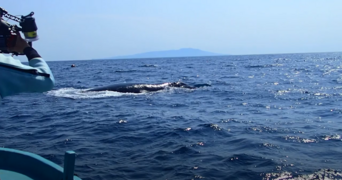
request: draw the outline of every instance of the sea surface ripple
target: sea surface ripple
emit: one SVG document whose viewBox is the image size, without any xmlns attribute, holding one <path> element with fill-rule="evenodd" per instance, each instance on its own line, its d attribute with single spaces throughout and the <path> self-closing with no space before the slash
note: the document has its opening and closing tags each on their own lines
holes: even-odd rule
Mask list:
<svg viewBox="0 0 342 180">
<path fill-rule="evenodd" d="M 48 61 L 56 80 L 56 85 L 53 90 L 45 93 L 21 94 L 5 98 L 0 101 L 0 146 L 32 152 L 40 155 L 62 166 L 64 151 L 73 150 L 77 153 L 75 173 L 85 180 L 118 179 L 268 179 L 341 179 L 342 149 L 342 107 L 342 53 L 308 53 L 306 54 L 288 54 L 171 58 L 116 60 Z M 112 92 L 82 92 L 87 89 L 113 84 L 134 82 L 151 84 L 179 81 L 190 85 L 205 84 L 211 85 L 195 89 L 169 88 L 159 92 L 136 94 Z M 75 64 L 74 68 L 69 66 Z"/>
</svg>

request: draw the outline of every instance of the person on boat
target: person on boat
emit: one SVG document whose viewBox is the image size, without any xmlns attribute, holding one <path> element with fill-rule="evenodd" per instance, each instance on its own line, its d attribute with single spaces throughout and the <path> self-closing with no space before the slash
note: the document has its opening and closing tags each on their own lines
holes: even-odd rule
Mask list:
<svg viewBox="0 0 342 180">
<path fill-rule="evenodd" d="M 48 65 L 33 47 L 21 37 L 20 32 L 17 32 L 16 41 L 15 46 L 6 49 L 10 52 L 14 52 L 21 53 L 25 54 L 28 60 L 28 65 L 24 65 L 17 59 L 12 58 L 14 57 L 3 55 L 5 54 L 0 53 L 0 99 L 6 96 L 12 95 L 20 93 L 31 92 L 43 92 L 51 90 L 54 86 L 55 81 L 52 73 Z"/>
</svg>

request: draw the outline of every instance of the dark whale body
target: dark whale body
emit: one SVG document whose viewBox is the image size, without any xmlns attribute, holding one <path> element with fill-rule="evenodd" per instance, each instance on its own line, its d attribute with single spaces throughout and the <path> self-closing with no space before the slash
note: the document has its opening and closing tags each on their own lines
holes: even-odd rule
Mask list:
<svg viewBox="0 0 342 180">
<path fill-rule="evenodd" d="M 125 93 L 133 93 L 152 92 L 162 90 L 168 87 L 176 87 L 190 89 L 194 89 L 200 86 L 190 86 L 184 83 L 180 82 L 171 82 L 173 83 L 154 84 L 148 84 L 130 83 L 116 84 L 102 87 L 94 88 L 87 90 L 88 91 L 113 91 Z M 211 86 L 209 85 L 199 85 L 202 86 Z"/>
</svg>

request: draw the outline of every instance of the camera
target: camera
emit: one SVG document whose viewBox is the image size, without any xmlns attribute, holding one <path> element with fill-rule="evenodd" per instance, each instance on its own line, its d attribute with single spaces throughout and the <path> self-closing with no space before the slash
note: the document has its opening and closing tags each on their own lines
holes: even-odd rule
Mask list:
<svg viewBox="0 0 342 180">
<path fill-rule="evenodd" d="M 1 17 L 0 26 L 0 53 L 12 53 L 16 55 L 21 55 L 20 53 L 16 52 L 9 52 L 8 49 L 15 46 L 17 36 L 18 36 L 19 31 L 23 32 L 26 41 L 32 46 L 32 42 L 38 40 L 37 29 L 38 29 L 36 25 L 35 20 L 32 16 L 34 15 L 34 11 L 29 14 L 25 16 L 18 17 L 10 14 L 4 9 L 0 7 L 0 19 Z M 3 19 L 3 17 L 18 22 L 20 26 L 14 25 L 9 24 L 8 22 Z"/>
</svg>

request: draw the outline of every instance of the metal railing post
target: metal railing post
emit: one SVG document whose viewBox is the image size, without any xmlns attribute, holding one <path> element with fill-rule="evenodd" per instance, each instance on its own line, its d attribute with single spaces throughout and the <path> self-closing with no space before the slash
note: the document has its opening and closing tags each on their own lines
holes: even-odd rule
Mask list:
<svg viewBox="0 0 342 180">
<path fill-rule="evenodd" d="M 63 180 L 73 180 L 74 175 L 75 161 L 75 155 L 76 155 L 74 151 L 67 151 L 65 152 L 64 161 L 64 165 L 63 176 Z"/>
</svg>

